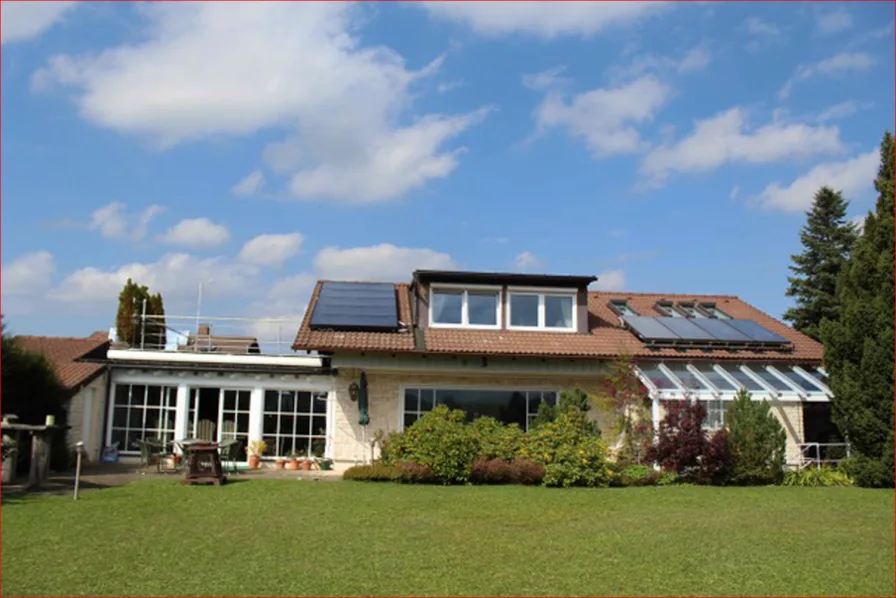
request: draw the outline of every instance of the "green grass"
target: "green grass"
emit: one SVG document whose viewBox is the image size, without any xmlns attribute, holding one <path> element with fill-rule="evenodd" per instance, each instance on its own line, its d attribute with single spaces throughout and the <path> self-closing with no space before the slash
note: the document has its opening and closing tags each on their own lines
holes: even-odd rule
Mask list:
<svg viewBox="0 0 896 598">
<path fill-rule="evenodd" d="M 3 594 L 180 595 L 786 595 L 894 595 L 894 492 L 843 488 L 727 488 L 687 487 L 565 490 L 521 487 L 440 487 L 348 482 L 318 483 L 306 481 L 252 480 L 221 487 L 182 487 L 172 480 L 153 480 L 84 494 L 78 502 L 59 496 L 6 502 L 2 510 Z"/>
</svg>

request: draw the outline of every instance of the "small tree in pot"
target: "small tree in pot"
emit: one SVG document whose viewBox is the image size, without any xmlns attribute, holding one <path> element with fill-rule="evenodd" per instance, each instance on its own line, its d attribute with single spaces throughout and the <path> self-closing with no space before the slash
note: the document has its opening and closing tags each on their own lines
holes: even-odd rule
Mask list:
<svg viewBox="0 0 896 598">
<path fill-rule="evenodd" d="M 250 443 L 248 449 L 248 460 L 250 469 L 258 469 L 260 465 L 261 456 L 267 449 L 266 443 L 262 440 L 257 440 Z"/>
</svg>

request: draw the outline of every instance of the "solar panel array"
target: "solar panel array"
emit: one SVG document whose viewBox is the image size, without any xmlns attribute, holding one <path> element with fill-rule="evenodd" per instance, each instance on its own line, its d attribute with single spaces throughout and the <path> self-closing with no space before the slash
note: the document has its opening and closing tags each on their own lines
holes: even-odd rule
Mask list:
<svg viewBox="0 0 896 598">
<path fill-rule="evenodd" d="M 768 330 L 752 320 L 732 319 L 725 320 L 705 318 L 698 319 L 686 318 L 637 316 L 624 316 L 623 321 L 643 342 L 654 345 L 689 346 L 708 346 L 780 348 L 790 344 L 789 340 Z"/>
<path fill-rule="evenodd" d="M 393 285 L 381 283 L 326 282 L 322 284 L 309 324 L 311 329 L 361 330 L 368 331 L 389 331 L 398 329 L 398 315 L 396 293 Z"/>
</svg>

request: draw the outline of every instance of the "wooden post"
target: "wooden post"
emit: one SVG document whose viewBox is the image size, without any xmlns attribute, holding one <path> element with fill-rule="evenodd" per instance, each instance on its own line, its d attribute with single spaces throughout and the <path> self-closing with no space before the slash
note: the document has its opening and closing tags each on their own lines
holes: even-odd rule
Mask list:
<svg viewBox="0 0 896 598">
<path fill-rule="evenodd" d="M 74 485 L 74 492 L 73 499 L 76 500 L 78 499 L 80 476 L 81 472 L 82 456 L 84 443 L 80 441 L 76 445 L 77 454 L 76 461 L 76 467 Z"/>
</svg>

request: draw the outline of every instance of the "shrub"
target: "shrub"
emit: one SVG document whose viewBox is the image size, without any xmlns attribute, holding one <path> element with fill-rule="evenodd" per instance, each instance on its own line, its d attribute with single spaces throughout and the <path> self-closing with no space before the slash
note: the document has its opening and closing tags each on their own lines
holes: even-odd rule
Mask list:
<svg viewBox="0 0 896 598">
<path fill-rule="evenodd" d="M 779 483 L 782 479 L 785 459 L 786 434 L 781 424 L 771 411 L 770 404 L 766 401 L 753 401 L 748 391 L 741 389 L 728 409 L 727 417 L 728 441 L 732 464 L 731 482 L 742 485 Z"/>
<path fill-rule="evenodd" d="M 471 432 L 478 446 L 477 453 L 477 458 L 486 460 L 501 459 L 508 462 L 513 461 L 519 456 L 524 437 L 524 433 L 517 424 L 504 425 L 492 417 L 479 417 L 470 424 Z"/>
<path fill-rule="evenodd" d="M 376 462 L 371 464 L 357 465 L 346 469 L 343 475 L 343 480 L 368 481 L 396 481 L 399 476 L 399 472 L 396 467 L 380 462 Z"/>
<path fill-rule="evenodd" d="M 784 486 L 818 487 L 852 486 L 854 482 L 845 471 L 826 467 L 820 468 L 809 468 L 798 471 L 790 471 L 784 476 Z"/>
<path fill-rule="evenodd" d="M 626 487 L 629 486 L 648 486 L 655 485 L 662 474 L 647 465 L 636 464 L 625 467 L 619 471 L 616 477 L 614 485 Z"/>
<path fill-rule="evenodd" d="M 521 460 L 510 462 L 500 459 L 479 459 L 472 464 L 470 482 L 477 484 L 515 484 L 532 485 L 540 483 L 544 476 L 544 468 L 540 465 L 531 461 Z"/>
<path fill-rule="evenodd" d="M 395 480 L 404 483 L 428 484 L 439 481 L 432 471 L 430 467 L 415 462 L 410 460 L 405 460 L 393 467 L 396 473 Z"/>
<path fill-rule="evenodd" d="M 656 486 L 668 486 L 680 484 L 682 481 L 680 477 L 676 472 L 672 471 L 666 471 L 661 474 L 657 481 Z"/>
<path fill-rule="evenodd" d="M 705 448 L 705 452 L 701 459 L 699 476 L 702 483 L 718 485 L 724 485 L 728 480 L 731 474 L 731 457 L 727 431 L 721 428 L 710 439 Z"/>
<path fill-rule="evenodd" d="M 550 486 L 607 486 L 610 480 L 610 471 L 606 461 L 607 447 L 594 430 L 593 422 L 587 422 L 584 412 L 570 410 L 560 414 L 554 421 L 543 424 L 527 434 L 527 441 L 522 448 L 521 453 L 523 457 L 543 465 L 545 469 L 544 484 Z"/>
<path fill-rule="evenodd" d="M 390 435 L 385 442 L 384 461 L 393 464 L 409 460 L 429 468 L 437 481 L 446 484 L 467 482 L 472 464 L 477 455 L 479 444 L 465 422 L 466 414 L 460 410 L 451 410 L 443 405 L 437 405 L 433 410 L 425 414 L 401 434 Z"/>
<path fill-rule="evenodd" d="M 543 400 L 539 405 L 536 417 L 531 428 L 536 429 L 542 425 L 556 421 L 563 413 L 582 417 L 576 419 L 587 433 L 600 436 L 600 430 L 596 422 L 589 419 L 587 415 L 591 407 L 591 397 L 583 390 L 576 388 L 571 390 L 565 390 L 561 392 L 556 406 L 552 406 Z"/>
<path fill-rule="evenodd" d="M 665 416 L 659 426 L 659 432 L 656 444 L 648 452 L 648 458 L 659 464 L 664 471 L 672 471 L 683 477 L 693 479 L 699 477 L 702 457 L 706 454 L 708 442 L 702 428 L 706 415 L 705 407 L 698 401 L 677 400 L 664 402 Z"/>
<path fill-rule="evenodd" d="M 861 454 L 841 461 L 838 469 L 853 479 L 858 486 L 869 488 L 893 488 L 893 471 L 892 464 L 887 465 L 886 460 L 873 460 Z"/>
</svg>

